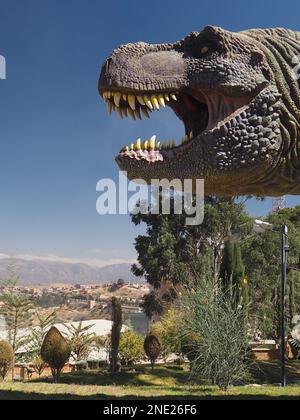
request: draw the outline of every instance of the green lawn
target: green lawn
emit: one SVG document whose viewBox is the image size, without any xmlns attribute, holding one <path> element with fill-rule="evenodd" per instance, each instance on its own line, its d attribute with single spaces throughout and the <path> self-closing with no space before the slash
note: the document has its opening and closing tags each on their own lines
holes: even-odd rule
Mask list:
<svg viewBox="0 0 300 420">
<path fill-rule="evenodd" d="M 158 366 L 153 374 L 148 366 L 140 366 L 134 369 L 120 373 L 113 383 L 106 371 L 89 371 L 63 375 L 60 384 L 56 385 L 46 381 L 33 381 L 25 383 L 17 383 L 5 382 L 0 384 L 0 400 L 15 399 L 99 399 L 103 400 L 108 399 L 172 399 L 228 398 L 286 398 L 300 398 L 300 362 L 288 364 L 288 378 L 291 385 L 284 389 L 274 386 L 250 386 L 232 387 L 225 393 L 216 388 L 205 384 L 198 379 L 196 383 L 189 380 L 189 373 L 186 367 L 168 366 Z M 271 383 L 278 382 L 280 371 L 278 364 L 270 363 L 259 363 L 252 371 L 249 383 Z"/>
</svg>

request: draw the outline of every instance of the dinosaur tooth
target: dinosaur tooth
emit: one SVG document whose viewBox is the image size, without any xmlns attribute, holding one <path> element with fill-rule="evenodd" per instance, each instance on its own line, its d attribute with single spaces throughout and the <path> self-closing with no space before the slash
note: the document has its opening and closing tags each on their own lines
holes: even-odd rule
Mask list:
<svg viewBox="0 0 300 420">
<path fill-rule="evenodd" d="M 174 140 L 172 140 L 170 144 L 170 148 L 175 148 L 176 146 L 176 144 Z"/>
<path fill-rule="evenodd" d="M 142 120 L 141 114 L 139 109 L 136 109 L 134 112 L 136 117 L 140 120 Z"/>
<path fill-rule="evenodd" d="M 170 94 L 170 97 L 175 101 L 177 101 L 177 98 L 175 94 Z"/>
<path fill-rule="evenodd" d="M 135 145 L 133 144 L 131 144 L 130 149 L 132 151 L 134 151 L 135 147 Z"/>
<path fill-rule="evenodd" d="M 149 141 L 149 146 L 150 150 L 155 150 L 156 135 L 155 137 L 155 135 L 151 137 Z"/>
<path fill-rule="evenodd" d="M 143 114 L 146 118 L 150 118 L 147 108 L 142 107 L 141 110 Z"/>
<path fill-rule="evenodd" d="M 141 138 L 137 139 L 135 146 L 136 151 L 137 150 L 141 150 L 141 139 L 139 139 Z"/>
<path fill-rule="evenodd" d="M 125 94 L 123 94 L 122 97 L 125 102 L 127 102 L 127 95 Z"/>
<path fill-rule="evenodd" d="M 192 140 L 194 136 L 193 131 L 191 131 L 189 135 L 189 139 Z"/>
<path fill-rule="evenodd" d="M 115 107 L 111 101 L 110 101 L 107 103 L 108 107 L 109 114 L 111 114 Z"/>
<path fill-rule="evenodd" d="M 128 146 L 124 146 L 120 151 L 120 153 L 129 152 L 129 147 Z"/>
<path fill-rule="evenodd" d="M 161 144 L 159 141 L 156 145 L 156 149 L 159 150 L 161 149 Z"/>
<path fill-rule="evenodd" d="M 123 115 L 122 108 L 118 107 L 117 106 L 116 110 L 118 114 L 121 118 L 122 119 L 123 119 Z"/>
<path fill-rule="evenodd" d="M 164 108 L 166 107 L 165 102 L 163 95 L 158 95 L 158 101 L 160 105 Z"/>
<path fill-rule="evenodd" d="M 135 111 L 136 107 L 135 96 L 133 95 L 128 95 L 128 102 L 132 110 Z"/>
<path fill-rule="evenodd" d="M 130 117 L 135 120 L 136 120 L 136 117 L 134 111 L 130 108 L 128 108 L 128 112 Z"/>
<path fill-rule="evenodd" d="M 142 96 L 138 95 L 137 97 L 137 101 L 141 104 L 139 105 L 145 106 L 145 102 Z"/>
<path fill-rule="evenodd" d="M 145 141 L 143 145 L 143 149 L 146 150 L 148 149 L 149 142 L 147 141 Z"/>
<path fill-rule="evenodd" d="M 114 98 L 114 102 L 117 108 L 118 108 L 120 104 L 121 96 L 122 96 L 120 92 L 116 92 L 118 93 L 115 93 Z"/>
<path fill-rule="evenodd" d="M 168 94 L 165 94 L 165 98 L 168 103 L 170 100 L 170 98 Z"/>
<path fill-rule="evenodd" d="M 158 100 L 156 96 L 154 95 L 151 96 L 151 101 L 155 109 L 156 108 L 158 110 L 160 109 L 159 106 Z"/>
<path fill-rule="evenodd" d="M 144 99 L 146 106 L 151 110 L 153 110 L 153 106 L 151 101 L 148 96 L 145 95 L 143 99 Z"/>
</svg>

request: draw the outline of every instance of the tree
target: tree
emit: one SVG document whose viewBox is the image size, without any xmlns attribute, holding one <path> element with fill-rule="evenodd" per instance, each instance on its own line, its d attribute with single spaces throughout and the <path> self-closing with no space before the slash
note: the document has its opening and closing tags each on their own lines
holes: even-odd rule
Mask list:
<svg viewBox="0 0 300 420">
<path fill-rule="evenodd" d="M 107 334 L 109 335 L 101 336 L 95 336 L 93 344 L 96 351 L 100 352 L 101 351 L 104 349 L 106 354 L 106 360 L 108 363 L 110 359 L 111 343 L 111 334 Z"/>
<path fill-rule="evenodd" d="M 217 284 L 224 243 L 230 229 L 242 225 L 241 231 L 246 233 L 249 229 L 246 222 L 250 220 L 244 209 L 244 203 L 229 199 L 213 197 L 207 197 L 205 203 L 205 215 L 203 223 L 198 226 L 185 226 L 186 213 L 179 215 L 172 212 L 175 200 L 171 200 L 171 215 L 155 215 L 151 213 L 132 215 L 132 220 L 135 225 L 146 224 L 146 234 L 138 236 L 135 241 L 135 246 L 138 256 L 138 263 L 132 266 L 133 273 L 137 276 L 144 276 L 153 289 L 150 296 L 144 298 L 144 309 L 149 316 L 155 313 L 161 315 L 173 303 L 179 289 L 188 285 L 195 280 L 195 274 Z M 163 282 L 169 282 L 172 286 L 169 292 L 160 297 L 158 292 Z M 213 259 L 215 264 L 212 264 Z"/>
<path fill-rule="evenodd" d="M 119 278 L 117 282 L 118 287 L 123 287 L 125 284 L 125 280 L 121 278 Z"/>
<path fill-rule="evenodd" d="M 147 334 L 147 335 L 144 342 L 144 350 L 146 355 L 150 361 L 151 365 L 152 371 L 154 370 L 154 365 L 155 363 L 162 351 L 162 348 L 161 343 L 158 337 L 152 332 L 151 332 Z"/>
<path fill-rule="evenodd" d="M 81 321 L 77 326 L 73 324 L 67 325 L 66 326 L 68 332 L 67 336 L 67 340 L 71 349 L 71 356 L 75 361 L 79 361 L 85 359 L 89 354 L 92 346 L 95 339 L 95 334 L 88 331 L 94 326 L 92 325 L 88 325 L 83 328 Z"/>
<path fill-rule="evenodd" d="M 35 313 L 35 318 L 38 322 L 35 326 L 31 328 L 31 334 L 28 336 L 26 346 L 27 352 L 31 360 L 34 356 L 38 360 L 43 342 L 46 335 L 50 328 L 54 325 L 56 318 L 56 313 L 54 312 L 50 313 L 49 315 L 43 316 L 37 311 Z"/>
<path fill-rule="evenodd" d="M 41 349 L 41 356 L 44 362 L 49 365 L 51 369 L 54 382 L 57 383 L 60 377 L 61 371 L 66 363 L 69 359 L 71 354 L 71 350 L 69 345 L 65 339 L 56 327 L 52 327 L 46 335 Z"/>
<path fill-rule="evenodd" d="M 143 346 L 144 341 L 142 337 L 129 329 L 121 334 L 119 349 L 119 353 L 120 359 L 122 364 L 127 366 L 132 365 L 142 360 L 144 355 Z"/>
<path fill-rule="evenodd" d="M 220 289 L 217 294 L 211 284 L 206 283 L 195 288 L 191 289 L 184 299 L 182 307 L 184 312 L 184 327 L 181 334 L 186 337 L 189 345 L 189 352 L 193 354 L 191 366 L 193 374 L 201 373 L 201 376 L 205 379 L 211 380 L 214 385 L 218 385 L 222 389 L 226 390 L 234 381 L 243 379 L 248 372 L 249 365 L 248 350 L 248 339 L 245 333 L 241 319 L 243 316 L 240 309 L 233 306 L 231 302 Z"/>
<path fill-rule="evenodd" d="M 12 264 L 7 267 L 8 275 L 6 278 L 1 281 L 2 287 L 3 289 L 0 295 L 0 300 L 2 303 L 0 314 L 4 317 L 6 326 L 7 338 L 13 349 L 14 355 L 16 354 L 17 350 L 26 344 L 28 338 L 24 335 L 20 336 L 20 330 L 23 328 L 28 328 L 31 324 L 32 315 L 31 311 L 32 307 L 32 303 L 23 294 L 18 291 L 17 286 L 19 281 L 19 277 L 15 266 Z M 14 358 L 12 368 L 12 379 L 14 379 L 14 370 L 15 356 Z"/>
<path fill-rule="evenodd" d="M 182 316 L 182 312 L 176 306 L 172 306 L 162 318 L 157 323 L 153 324 L 152 328 L 152 332 L 160 339 L 162 346 L 162 351 L 165 358 L 169 353 L 182 354 L 182 339 L 181 334 L 183 322 Z"/>
<path fill-rule="evenodd" d="M 144 295 L 143 300 L 141 307 L 149 319 L 151 319 L 154 314 L 158 315 L 162 315 L 164 312 L 165 303 L 158 295 L 157 291 L 151 290 L 148 294 Z"/>
<path fill-rule="evenodd" d="M 253 329 L 257 329 L 261 330 L 265 338 L 271 338 L 278 341 L 280 336 L 280 318 L 279 314 L 280 306 L 280 235 L 276 232 L 266 232 L 259 235 L 252 235 L 246 240 L 240 243 L 242 253 L 243 261 L 249 282 L 248 289 L 248 298 L 251 303 L 249 307 L 249 319 Z M 290 209 L 284 209 L 275 213 L 271 213 L 267 216 L 266 221 L 273 224 L 276 230 L 280 229 L 282 225 L 287 225 L 289 230 L 288 238 L 289 236 L 290 249 L 288 257 L 289 266 L 287 284 L 287 301 L 286 324 L 290 326 L 291 314 L 300 312 L 300 275 L 299 271 L 300 265 L 300 206 Z"/>
<path fill-rule="evenodd" d="M 225 242 L 224 249 L 220 271 L 220 275 L 222 282 L 222 288 L 226 296 L 231 302 L 234 308 L 240 306 L 243 311 L 243 320 L 245 331 L 248 332 L 248 326 L 249 318 L 248 314 L 249 308 L 249 294 L 248 279 L 245 275 L 245 268 L 242 256 L 241 247 L 239 243 L 233 243 L 228 240 Z"/>
<path fill-rule="evenodd" d="M 110 373 L 113 377 L 118 371 L 118 359 L 119 345 L 122 326 L 122 309 L 120 299 L 116 298 L 117 297 L 112 297 L 112 321 L 111 340 L 110 363 Z"/>
<path fill-rule="evenodd" d="M 41 376 L 47 366 L 47 365 L 44 361 L 40 356 L 36 356 L 32 361 L 35 372 L 39 375 L 39 377 Z"/>
<path fill-rule="evenodd" d="M 8 342 L 4 341 L 0 341 L 0 377 L 3 381 L 4 380 L 9 370 L 12 365 L 14 357 L 14 354 L 12 346 Z"/>
</svg>

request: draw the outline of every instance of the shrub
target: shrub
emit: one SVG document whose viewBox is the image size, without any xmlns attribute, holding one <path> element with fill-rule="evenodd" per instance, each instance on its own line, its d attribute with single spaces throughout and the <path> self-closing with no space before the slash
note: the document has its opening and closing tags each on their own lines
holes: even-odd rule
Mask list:
<svg viewBox="0 0 300 420">
<path fill-rule="evenodd" d="M 183 320 L 182 319 L 182 313 L 176 307 L 171 307 L 159 322 L 155 323 L 152 327 L 152 331 L 156 336 L 160 337 L 161 342 L 163 350 L 163 357 L 167 357 L 170 353 L 174 353 L 178 355 L 182 354 L 182 343 L 181 337 Z"/>
<path fill-rule="evenodd" d="M 219 289 L 217 294 L 212 285 L 203 283 L 187 293 L 184 301 L 185 315 L 185 324 L 182 335 L 186 338 L 186 348 L 187 352 L 191 357 L 192 372 L 195 374 L 201 373 L 201 376 L 205 379 L 211 380 L 214 385 L 218 385 L 221 389 L 225 390 L 237 381 L 243 380 L 246 376 L 249 368 L 248 345 L 248 339 L 244 329 L 243 318 L 243 310 L 233 307 L 231 299 Z"/>
<path fill-rule="evenodd" d="M 36 373 L 38 373 L 39 377 L 41 376 L 46 367 L 46 364 L 43 359 L 39 356 L 38 356 L 36 357 L 35 357 L 32 363 L 33 363 L 33 366 Z"/>
<path fill-rule="evenodd" d="M 184 335 L 180 337 L 181 341 L 181 350 L 183 355 L 187 357 L 187 358 L 191 364 L 196 360 L 198 356 L 197 351 L 195 351 L 195 343 L 197 343 L 199 339 L 199 337 L 194 333 L 192 332 L 188 334 L 184 334 Z"/>
<path fill-rule="evenodd" d="M 12 347 L 8 342 L 4 341 L 0 341 L 0 377 L 3 381 L 4 380 L 13 362 L 14 356 L 13 348 Z"/>
<path fill-rule="evenodd" d="M 48 331 L 45 337 L 41 350 L 41 356 L 44 361 L 51 367 L 52 375 L 55 383 L 59 380 L 60 374 L 65 364 L 68 360 L 70 356 L 71 352 L 70 346 L 68 344 L 57 328 L 53 327 Z"/>
<path fill-rule="evenodd" d="M 138 362 L 142 359 L 144 355 L 143 346 L 143 341 L 142 337 L 132 331 L 128 330 L 126 332 L 122 333 L 119 346 L 119 353 L 121 364 L 126 365 L 131 365 Z"/>
<path fill-rule="evenodd" d="M 162 348 L 161 343 L 158 337 L 152 332 L 150 332 L 146 337 L 144 343 L 144 349 L 146 356 L 147 356 L 151 363 L 152 371 L 154 370 L 154 365 L 155 363 L 162 351 Z"/>
</svg>

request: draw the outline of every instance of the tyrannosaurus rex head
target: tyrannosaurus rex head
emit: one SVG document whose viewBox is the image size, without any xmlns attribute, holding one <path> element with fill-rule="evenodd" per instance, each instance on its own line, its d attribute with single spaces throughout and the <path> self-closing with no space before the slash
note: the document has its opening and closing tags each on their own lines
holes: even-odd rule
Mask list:
<svg viewBox="0 0 300 420">
<path fill-rule="evenodd" d="M 200 32 L 193 32 L 176 43 L 152 45 L 141 42 L 121 46 L 113 52 L 103 65 L 99 82 L 99 91 L 111 110 L 118 112 L 121 117 L 130 116 L 135 119 L 150 116 L 154 112 L 169 106 L 184 124 L 186 134 L 181 143 L 161 143 L 158 138 L 138 140 L 122 149 L 116 158 L 119 167 L 128 173 L 130 179 L 142 178 L 149 183 L 153 179 L 204 179 L 206 194 L 233 195 L 251 194 L 264 195 L 280 195 L 288 192 L 297 193 L 299 177 L 296 140 L 298 136 L 299 108 L 292 97 L 299 93 L 299 88 L 292 76 L 293 69 L 287 65 L 287 59 L 279 47 L 284 46 L 287 52 L 292 42 L 300 47 L 296 33 L 282 29 L 245 31 L 240 33 L 232 33 L 216 27 L 209 26 Z M 282 100 L 282 94 L 288 91 L 286 99 Z"/>
</svg>

